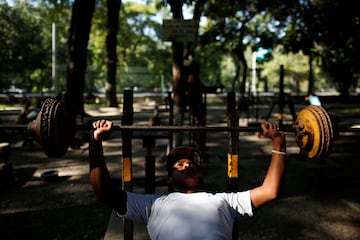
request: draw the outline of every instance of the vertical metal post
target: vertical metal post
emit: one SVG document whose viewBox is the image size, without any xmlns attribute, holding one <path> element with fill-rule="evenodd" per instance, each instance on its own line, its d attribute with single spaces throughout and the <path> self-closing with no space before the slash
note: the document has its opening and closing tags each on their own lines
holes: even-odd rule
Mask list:
<svg viewBox="0 0 360 240">
<path fill-rule="evenodd" d="M 54 23 L 52 23 L 52 90 L 55 94 L 57 89 L 56 82 L 56 24 Z"/>
<path fill-rule="evenodd" d="M 150 194 L 156 193 L 155 192 L 155 157 L 152 153 L 152 148 L 156 147 L 155 146 L 155 138 L 151 136 L 149 136 L 143 138 L 143 147 L 147 149 L 147 152 L 145 158 L 145 193 Z"/>
<path fill-rule="evenodd" d="M 229 190 L 238 190 L 238 163 L 239 141 L 239 133 L 236 131 L 230 131 L 228 135 L 229 142 L 228 151 L 228 186 Z M 238 127 L 239 119 L 238 115 L 236 113 L 236 109 L 235 92 L 229 92 L 227 96 L 227 118 L 228 122 L 227 123 L 228 127 Z"/>
<path fill-rule="evenodd" d="M 132 191 L 132 134 L 131 130 L 123 130 L 122 133 L 122 184 L 123 190 L 128 191 Z M 122 125 L 133 125 L 133 90 L 125 90 L 123 96 L 123 108 Z M 133 240 L 133 223 L 130 219 L 125 219 L 124 226 L 124 239 L 129 240 Z"/>
<path fill-rule="evenodd" d="M 234 191 L 238 190 L 238 180 L 239 160 L 238 156 L 239 148 L 239 133 L 236 131 L 232 131 L 228 133 L 229 144 L 228 149 L 228 187 L 229 191 Z M 228 127 L 234 127 L 239 125 L 239 118 L 236 112 L 236 107 L 235 92 L 229 92 L 227 96 L 227 113 L 228 121 L 227 123 Z M 238 221 L 235 221 L 234 223 L 232 235 L 232 239 L 238 239 Z"/>
<path fill-rule="evenodd" d="M 284 66 L 282 65 L 280 65 L 280 75 L 279 92 L 279 106 L 278 121 L 279 125 L 282 125 L 283 121 L 283 109 L 285 105 L 284 85 Z"/>
<path fill-rule="evenodd" d="M 174 105 L 172 97 L 172 93 L 170 92 L 168 92 L 168 96 L 169 112 L 169 125 L 172 126 L 174 125 Z M 173 145 L 173 132 L 169 132 L 169 149 L 170 151 Z"/>
<path fill-rule="evenodd" d="M 254 95 L 252 96 L 256 96 L 257 92 L 256 86 L 257 84 L 257 63 L 256 59 L 257 55 L 255 50 L 252 55 L 252 76 L 251 93 Z"/>
</svg>

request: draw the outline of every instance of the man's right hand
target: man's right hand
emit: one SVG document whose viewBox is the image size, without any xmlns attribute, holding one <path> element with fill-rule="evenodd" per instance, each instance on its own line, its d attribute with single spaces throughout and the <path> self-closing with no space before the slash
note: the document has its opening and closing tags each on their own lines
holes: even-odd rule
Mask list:
<svg viewBox="0 0 360 240">
<path fill-rule="evenodd" d="M 261 127 L 262 127 L 264 136 L 269 138 L 272 139 L 274 147 L 279 149 L 274 149 L 276 150 L 280 150 L 285 151 L 286 149 L 285 135 L 283 131 L 279 130 L 279 128 L 278 124 L 273 122 L 268 121 L 263 123 L 262 123 Z"/>
</svg>

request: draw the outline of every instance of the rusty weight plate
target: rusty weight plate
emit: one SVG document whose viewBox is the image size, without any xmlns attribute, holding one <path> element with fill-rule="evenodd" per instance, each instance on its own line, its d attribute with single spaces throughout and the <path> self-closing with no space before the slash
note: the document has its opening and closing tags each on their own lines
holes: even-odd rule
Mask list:
<svg viewBox="0 0 360 240">
<path fill-rule="evenodd" d="M 331 153 L 333 146 L 334 131 L 331 119 L 327 112 L 324 108 L 320 106 L 310 105 L 309 107 L 312 111 L 316 112 L 317 116 L 321 119 L 321 123 L 323 132 L 322 137 L 323 144 L 322 145 L 321 152 L 319 152 L 319 154 L 318 158 L 324 159 L 325 158 Z"/>
<path fill-rule="evenodd" d="M 67 151 L 68 147 L 74 136 L 75 132 L 75 119 L 71 113 L 66 106 L 64 102 L 53 98 L 49 98 L 44 101 L 41 110 L 36 121 L 38 126 L 36 127 L 38 132 L 37 133 L 39 141 L 42 146 L 45 153 L 48 157 L 60 157 L 64 155 Z"/>
<path fill-rule="evenodd" d="M 333 141 L 333 129 L 331 120 L 329 116 L 325 110 L 321 106 L 309 105 L 309 106 L 301 110 L 298 115 L 295 124 L 293 125 L 296 130 L 296 141 L 300 149 L 302 155 L 309 159 L 316 159 L 323 158 L 327 157 L 330 153 L 332 149 Z"/>
</svg>

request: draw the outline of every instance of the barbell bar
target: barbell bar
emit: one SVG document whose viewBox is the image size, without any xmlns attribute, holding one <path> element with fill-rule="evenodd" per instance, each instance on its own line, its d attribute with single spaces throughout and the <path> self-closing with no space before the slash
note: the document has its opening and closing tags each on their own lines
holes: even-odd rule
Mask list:
<svg viewBox="0 0 360 240">
<path fill-rule="evenodd" d="M 146 132 L 161 131 L 184 132 L 188 131 L 193 132 L 229 132 L 233 131 L 242 132 L 261 132 L 262 130 L 259 122 L 259 126 L 233 127 L 221 126 L 187 126 L 165 125 L 157 126 L 141 125 L 137 124 L 133 125 L 114 125 L 111 130 L 118 131 L 126 130 L 133 131 Z M 12 130 L 25 129 L 29 129 L 29 124 L 0 124 L 0 129 Z M 339 132 L 360 132 L 360 128 L 353 126 L 337 126 L 336 131 Z M 294 125 L 282 125 L 280 128 L 281 131 L 288 132 L 292 132 L 296 133 L 296 130 L 294 129 Z M 77 130 L 92 130 L 92 127 L 89 125 L 76 125 L 75 128 Z"/>
<path fill-rule="evenodd" d="M 77 130 L 90 130 L 93 128 L 89 125 L 76 125 L 75 116 L 71 112 L 63 101 L 53 98 L 49 98 L 44 101 L 36 119 L 27 125 L 22 125 L 8 126 L 8 129 L 15 128 L 26 127 L 30 135 L 34 137 L 40 144 L 48 157 L 60 157 L 65 154 Z M 310 105 L 300 111 L 294 124 L 281 126 L 281 130 L 285 132 L 295 132 L 295 140 L 300 149 L 300 153 L 305 157 L 309 159 L 321 159 L 327 157 L 331 152 L 333 145 L 334 131 L 332 121 L 325 109 L 320 106 Z M 158 132 L 169 131 L 173 132 L 196 131 L 203 131 L 207 132 L 214 131 L 219 131 L 258 132 L 262 132 L 261 126 L 236 127 L 214 126 L 156 126 L 134 125 L 114 125 L 113 130 L 117 131 L 152 132 Z"/>
</svg>

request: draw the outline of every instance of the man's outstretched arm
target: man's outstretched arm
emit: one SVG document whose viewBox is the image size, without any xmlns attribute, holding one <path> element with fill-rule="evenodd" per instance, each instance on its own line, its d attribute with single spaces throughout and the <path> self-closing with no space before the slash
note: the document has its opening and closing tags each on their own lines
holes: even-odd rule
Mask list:
<svg viewBox="0 0 360 240">
<path fill-rule="evenodd" d="M 90 139 L 89 146 L 89 157 L 90 179 L 91 184 L 94 192 L 98 200 L 105 205 L 122 214 L 126 214 L 126 192 L 122 190 L 116 188 L 112 183 L 109 172 L 106 165 L 104 158 L 102 143 L 102 138 L 110 134 L 112 125 L 112 122 L 103 120 L 99 120 L 93 123 L 94 130 Z"/>
<path fill-rule="evenodd" d="M 282 177 L 284 173 L 285 169 L 285 160 L 286 156 L 283 154 L 286 153 L 286 141 L 284 132 L 280 131 L 276 123 L 269 122 L 265 122 L 260 126 L 262 127 L 264 136 L 270 138 L 273 144 L 271 149 L 273 150 L 270 164 L 263 182 L 261 186 L 255 188 L 250 191 L 251 198 L 253 206 L 257 208 L 270 201 L 274 200 L 277 196 L 280 186 Z"/>
</svg>

